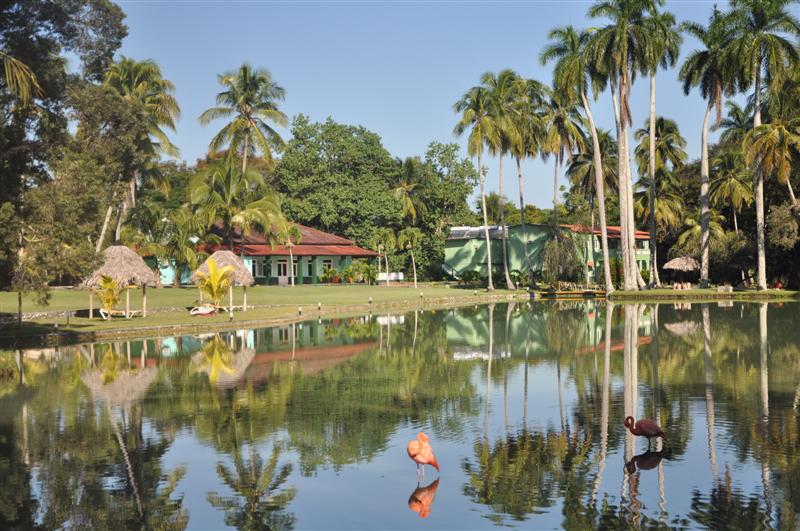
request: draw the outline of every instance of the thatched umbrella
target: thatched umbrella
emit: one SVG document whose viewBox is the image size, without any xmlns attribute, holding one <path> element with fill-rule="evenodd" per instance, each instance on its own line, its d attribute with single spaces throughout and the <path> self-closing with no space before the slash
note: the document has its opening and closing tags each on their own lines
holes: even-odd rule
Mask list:
<svg viewBox="0 0 800 531">
<path fill-rule="evenodd" d="M 155 287 L 159 283 L 159 278 L 154 271 L 150 269 L 141 257 L 127 246 L 121 245 L 111 245 L 103 251 L 104 258 L 102 266 L 93 272 L 82 284 L 90 290 L 89 309 L 89 318 L 93 318 L 93 290 L 99 287 L 100 278 L 104 275 L 116 280 L 122 287 L 141 286 L 143 298 L 142 305 L 142 316 L 146 317 L 147 308 L 146 289 L 147 285 Z M 126 288 L 126 307 L 125 314 L 126 318 L 130 318 L 130 301 L 129 290 Z"/>
<path fill-rule="evenodd" d="M 246 311 L 247 305 L 246 287 L 254 284 L 254 278 L 252 274 L 245 265 L 240 257 L 228 250 L 218 250 L 211 255 L 192 275 L 191 280 L 196 283 L 199 281 L 198 272 L 208 274 L 209 270 L 208 265 L 208 261 L 213 259 L 219 268 L 230 265 L 234 268 L 234 281 L 229 289 L 229 310 L 233 305 L 233 284 L 243 286 L 243 310 Z"/>
<path fill-rule="evenodd" d="M 687 272 L 701 269 L 700 268 L 700 264 L 693 258 L 684 256 L 673 259 L 667 262 L 663 267 L 663 269 L 669 269 L 678 271 Z"/>
</svg>

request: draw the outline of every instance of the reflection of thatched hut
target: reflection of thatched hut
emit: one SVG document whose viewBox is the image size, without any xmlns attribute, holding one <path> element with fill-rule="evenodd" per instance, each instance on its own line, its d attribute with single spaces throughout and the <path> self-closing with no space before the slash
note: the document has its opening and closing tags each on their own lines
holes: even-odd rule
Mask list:
<svg viewBox="0 0 800 531">
<path fill-rule="evenodd" d="M 145 367 L 138 370 L 123 370 L 111 383 L 103 383 L 104 377 L 102 370 L 93 370 L 85 372 L 82 377 L 82 381 L 90 391 L 94 400 L 101 400 L 112 406 L 119 406 L 127 409 L 130 404 L 141 400 L 157 375 L 158 370 L 153 367 Z"/>
<path fill-rule="evenodd" d="M 699 329 L 698 323 L 694 321 L 682 321 L 680 322 L 672 323 L 668 323 L 664 325 L 665 329 L 676 335 L 682 336 L 694 333 Z"/>
<path fill-rule="evenodd" d="M 147 306 L 146 291 L 146 286 L 156 286 L 159 280 L 158 276 L 149 268 L 142 258 L 127 246 L 119 245 L 111 245 L 103 251 L 103 265 L 93 272 L 82 284 L 90 290 L 89 309 L 89 317 L 93 318 L 93 290 L 98 288 L 101 276 L 105 275 L 119 282 L 122 287 L 142 286 L 142 316 L 146 317 Z M 126 308 L 125 313 L 126 317 L 130 317 L 130 302 L 129 289 L 126 289 Z"/>
<path fill-rule="evenodd" d="M 191 280 L 196 283 L 199 282 L 198 271 L 208 275 L 208 261 L 213 259 L 218 267 L 232 266 L 234 269 L 234 281 L 229 290 L 229 306 L 233 307 L 233 284 L 243 286 L 243 310 L 246 311 L 247 307 L 246 287 L 254 284 L 254 279 L 251 272 L 240 258 L 232 252 L 227 250 L 220 250 L 213 253 L 191 276 Z"/>
</svg>

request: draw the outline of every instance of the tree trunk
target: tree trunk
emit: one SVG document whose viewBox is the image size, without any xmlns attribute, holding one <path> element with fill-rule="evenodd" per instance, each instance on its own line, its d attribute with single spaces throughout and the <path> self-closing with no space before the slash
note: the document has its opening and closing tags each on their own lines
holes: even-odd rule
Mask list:
<svg viewBox="0 0 800 531">
<path fill-rule="evenodd" d="M 557 193 L 558 185 L 557 187 L 558 168 L 559 164 L 558 163 L 557 156 L 554 156 L 554 161 L 553 184 L 553 197 L 552 201 L 553 207 L 553 223 L 556 227 L 558 226 Z"/>
<path fill-rule="evenodd" d="M 126 217 L 128 208 L 128 201 L 127 196 L 123 201 L 121 206 L 118 210 L 116 223 L 115 234 L 115 243 L 120 242 L 121 238 L 121 231 L 122 225 Z"/>
<path fill-rule="evenodd" d="M 384 260 L 386 272 L 386 285 L 390 287 L 389 270 L 388 257 L 388 253 L 386 249 L 384 251 Z"/>
<path fill-rule="evenodd" d="M 492 276 L 491 242 L 490 237 L 487 212 L 485 190 L 485 177 L 481 167 L 481 158 L 479 154 L 477 158 L 479 176 L 481 201 L 486 245 L 487 265 L 487 291 L 494 291 Z"/>
<path fill-rule="evenodd" d="M 102 250 L 102 246 L 105 240 L 107 231 L 110 223 L 111 216 L 113 209 L 113 202 L 115 198 L 116 193 L 112 195 L 111 203 L 107 208 L 100 234 L 96 243 L 95 252 L 98 253 Z"/>
<path fill-rule="evenodd" d="M 583 92 L 581 92 L 581 97 L 589 124 L 593 145 L 593 162 L 595 177 L 595 191 L 597 198 L 601 232 L 601 243 L 603 259 L 604 276 L 606 288 L 606 292 L 610 293 L 614 291 L 610 270 L 605 201 L 605 194 L 602 163 L 602 155 L 600 151 L 599 139 L 597 133 L 596 128 L 587 98 Z"/>
<path fill-rule="evenodd" d="M 504 191 L 503 154 L 501 153 L 499 157 L 499 200 L 501 235 L 501 243 L 504 275 L 507 288 L 511 290 L 515 290 L 515 286 L 509 275 L 508 264 L 508 257 L 506 231 L 504 210 L 505 204 Z"/>
<path fill-rule="evenodd" d="M 521 216 L 521 224 L 523 236 L 522 239 L 524 256 L 523 257 L 523 266 L 525 270 L 525 273 L 529 275 L 529 284 L 533 286 L 532 277 L 532 269 L 528 253 L 528 237 L 526 229 L 526 224 L 524 208 L 524 177 L 520 158 L 516 156 L 516 161 L 518 177 L 519 196 L 519 200 Z"/>
<path fill-rule="evenodd" d="M 709 284 L 709 233 L 710 229 L 709 192 L 709 171 L 708 148 L 708 123 L 714 102 L 709 101 L 704 118 L 701 134 L 701 172 L 700 201 L 701 249 L 701 268 L 699 288 L 707 288 Z"/>
<path fill-rule="evenodd" d="M 410 251 L 412 262 L 412 266 L 414 278 L 414 288 L 417 289 L 417 272 L 415 263 L 415 259 L 413 249 L 413 247 Z"/>
<path fill-rule="evenodd" d="M 626 168 L 626 194 L 625 203 L 627 210 L 627 217 L 629 221 L 628 232 L 629 258 L 631 262 L 631 274 L 637 290 L 645 287 L 637 261 L 636 241 L 635 237 L 636 231 L 636 222 L 634 214 L 633 201 L 633 193 L 632 172 L 630 156 L 629 137 L 628 133 L 631 122 L 629 107 L 630 93 L 631 87 L 627 71 L 626 71 L 624 81 L 621 85 L 623 92 L 623 109 L 625 113 L 622 123 L 624 135 L 624 145 L 625 157 L 624 161 Z"/>
<path fill-rule="evenodd" d="M 757 165 L 754 169 L 754 191 L 756 210 L 757 254 L 757 289 L 763 290 L 767 288 L 766 272 L 765 243 L 765 224 L 764 201 L 764 177 Z M 760 107 L 761 103 L 760 86 L 761 77 L 760 66 L 760 62 L 756 65 L 755 72 L 754 112 L 753 129 L 761 125 L 761 111 Z"/>
<path fill-rule="evenodd" d="M 291 244 L 288 246 L 289 250 L 289 257 L 290 255 L 289 265 L 290 285 L 293 286 L 295 285 L 294 272 L 293 253 Z"/>
<path fill-rule="evenodd" d="M 247 310 L 247 290 L 246 292 L 247 286 L 245 285 L 243 285 L 243 312 L 246 312 Z"/>
<path fill-rule="evenodd" d="M 142 284 L 142 316 L 144 319 L 147 315 L 147 305 L 146 284 Z"/>
<path fill-rule="evenodd" d="M 18 312 L 17 318 L 18 326 L 22 326 L 22 301 L 23 295 L 21 290 L 17 292 L 18 294 L 18 298 L 17 296 L 18 302 Z"/>
<path fill-rule="evenodd" d="M 127 286 L 125 289 L 126 299 L 125 314 L 125 318 L 128 319 L 130 318 L 130 290 Z"/>
<path fill-rule="evenodd" d="M 656 249 L 656 227 L 655 204 L 656 189 L 655 176 L 656 138 L 656 133 L 655 92 L 656 88 L 655 81 L 655 75 L 650 75 L 650 103 L 649 126 L 649 168 L 650 186 L 649 203 L 650 259 L 650 265 L 649 286 L 658 286 L 656 271 L 656 259 L 655 255 Z"/>
<path fill-rule="evenodd" d="M 612 103 L 614 111 L 618 140 L 617 144 L 618 158 L 618 180 L 620 212 L 620 242 L 619 247 L 621 255 L 623 278 L 623 290 L 636 290 L 635 276 L 632 276 L 630 250 L 628 243 L 627 233 L 629 229 L 628 211 L 625 205 L 627 194 L 627 169 L 625 144 L 626 130 L 623 126 L 617 91 L 612 86 Z M 622 90 L 618 96 L 622 95 Z"/>
<path fill-rule="evenodd" d="M 712 475 L 712 480 L 716 480 L 718 474 L 717 465 L 715 443 L 715 419 L 713 389 L 713 372 L 712 359 L 711 336 L 710 315 L 708 304 L 702 304 L 702 317 L 704 341 L 704 369 L 705 391 L 706 413 L 708 440 L 708 449 Z"/>
<path fill-rule="evenodd" d="M 244 137 L 244 149 L 242 159 L 243 159 L 242 164 L 242 172 L 243 176 L 246 171 L 248 159 L 249 143 L 249 130 L 246 130 Z"/>
<path fill-rule="evenodd" d="M 738 236 L 739 231 L 738 226 L 738 222 L 735 207 L 732 207 L 733 219 L 734 226 L 735 232 Z"/>
</svg>

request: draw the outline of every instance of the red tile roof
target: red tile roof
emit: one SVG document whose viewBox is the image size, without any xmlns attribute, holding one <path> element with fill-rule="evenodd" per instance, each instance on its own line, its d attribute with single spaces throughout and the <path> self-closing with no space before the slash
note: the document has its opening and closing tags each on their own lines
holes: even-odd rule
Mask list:
<svg viewBox="0 0 800 531">
<path fill-rule="evenodd" d="M 583 233 L 589 233 L 591 229 L 588 227 L 582 225 L 568 224 L 562 224 L 561 227 L 566 228 L 574 232 Z M 621 226 L 615 226 L 607 225 L 607 234 L 610 239 L 620 239 L 621 235 Z M 635 234 L 635 238 L 641 240 L 646 240 L 650 237 L 648 232 L 636 230 Z M 599 237 L 601 233 L 600 227 L 595 227 L 593 233 Z"/>
<path fill-rule="evenodd" d="M 301 243 L 293 247 L 292 252 L 293 256 L 341 256 L 374 257 L 379 255 L 376 252 L 361 248 L 353 244 L 349 245 L 305 245 L 301 240 Z M 280 245 L 273 246 L 262 244 L 244 244 L 244 254 L 250 256 L 288 256 L 289 252 L 288 247 Z"/>
</svg>

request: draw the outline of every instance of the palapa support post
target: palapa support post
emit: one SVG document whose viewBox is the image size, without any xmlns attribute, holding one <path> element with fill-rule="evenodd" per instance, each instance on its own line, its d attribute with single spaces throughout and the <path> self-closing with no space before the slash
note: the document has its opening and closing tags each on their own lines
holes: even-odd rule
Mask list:
<svg viewBox="0 0 800 531">
<path fill-rule="evenodd" d="M 89 296 L 89 319 L 92 320 L 93 318 L 93 301 L 94 297 L 93 295 L 93 291 L 90 287 Z"/>
<path fill-rule="evenodd" d="M 243 312 L 247 312 L 247 286 L 243 284 Z"/>
<path fill-rule="evenodd" d="M 229 313 L 231 320 L 233 317 L 233 282 L 229 287 Z"/>
<path fill-rule="evenodd" d="M 127 286 L 125 289 L 126 293 L 126 303 L 125 318 L 128 319 L 130 318 L 130 290 Z"/>
<path fill-rule="evenodd" d="M 143 283 L 142 288 L 142 316 L 144 319 L 147 315 L 147 302 L 146 289 L 147 285 Z"/>
</svg>

